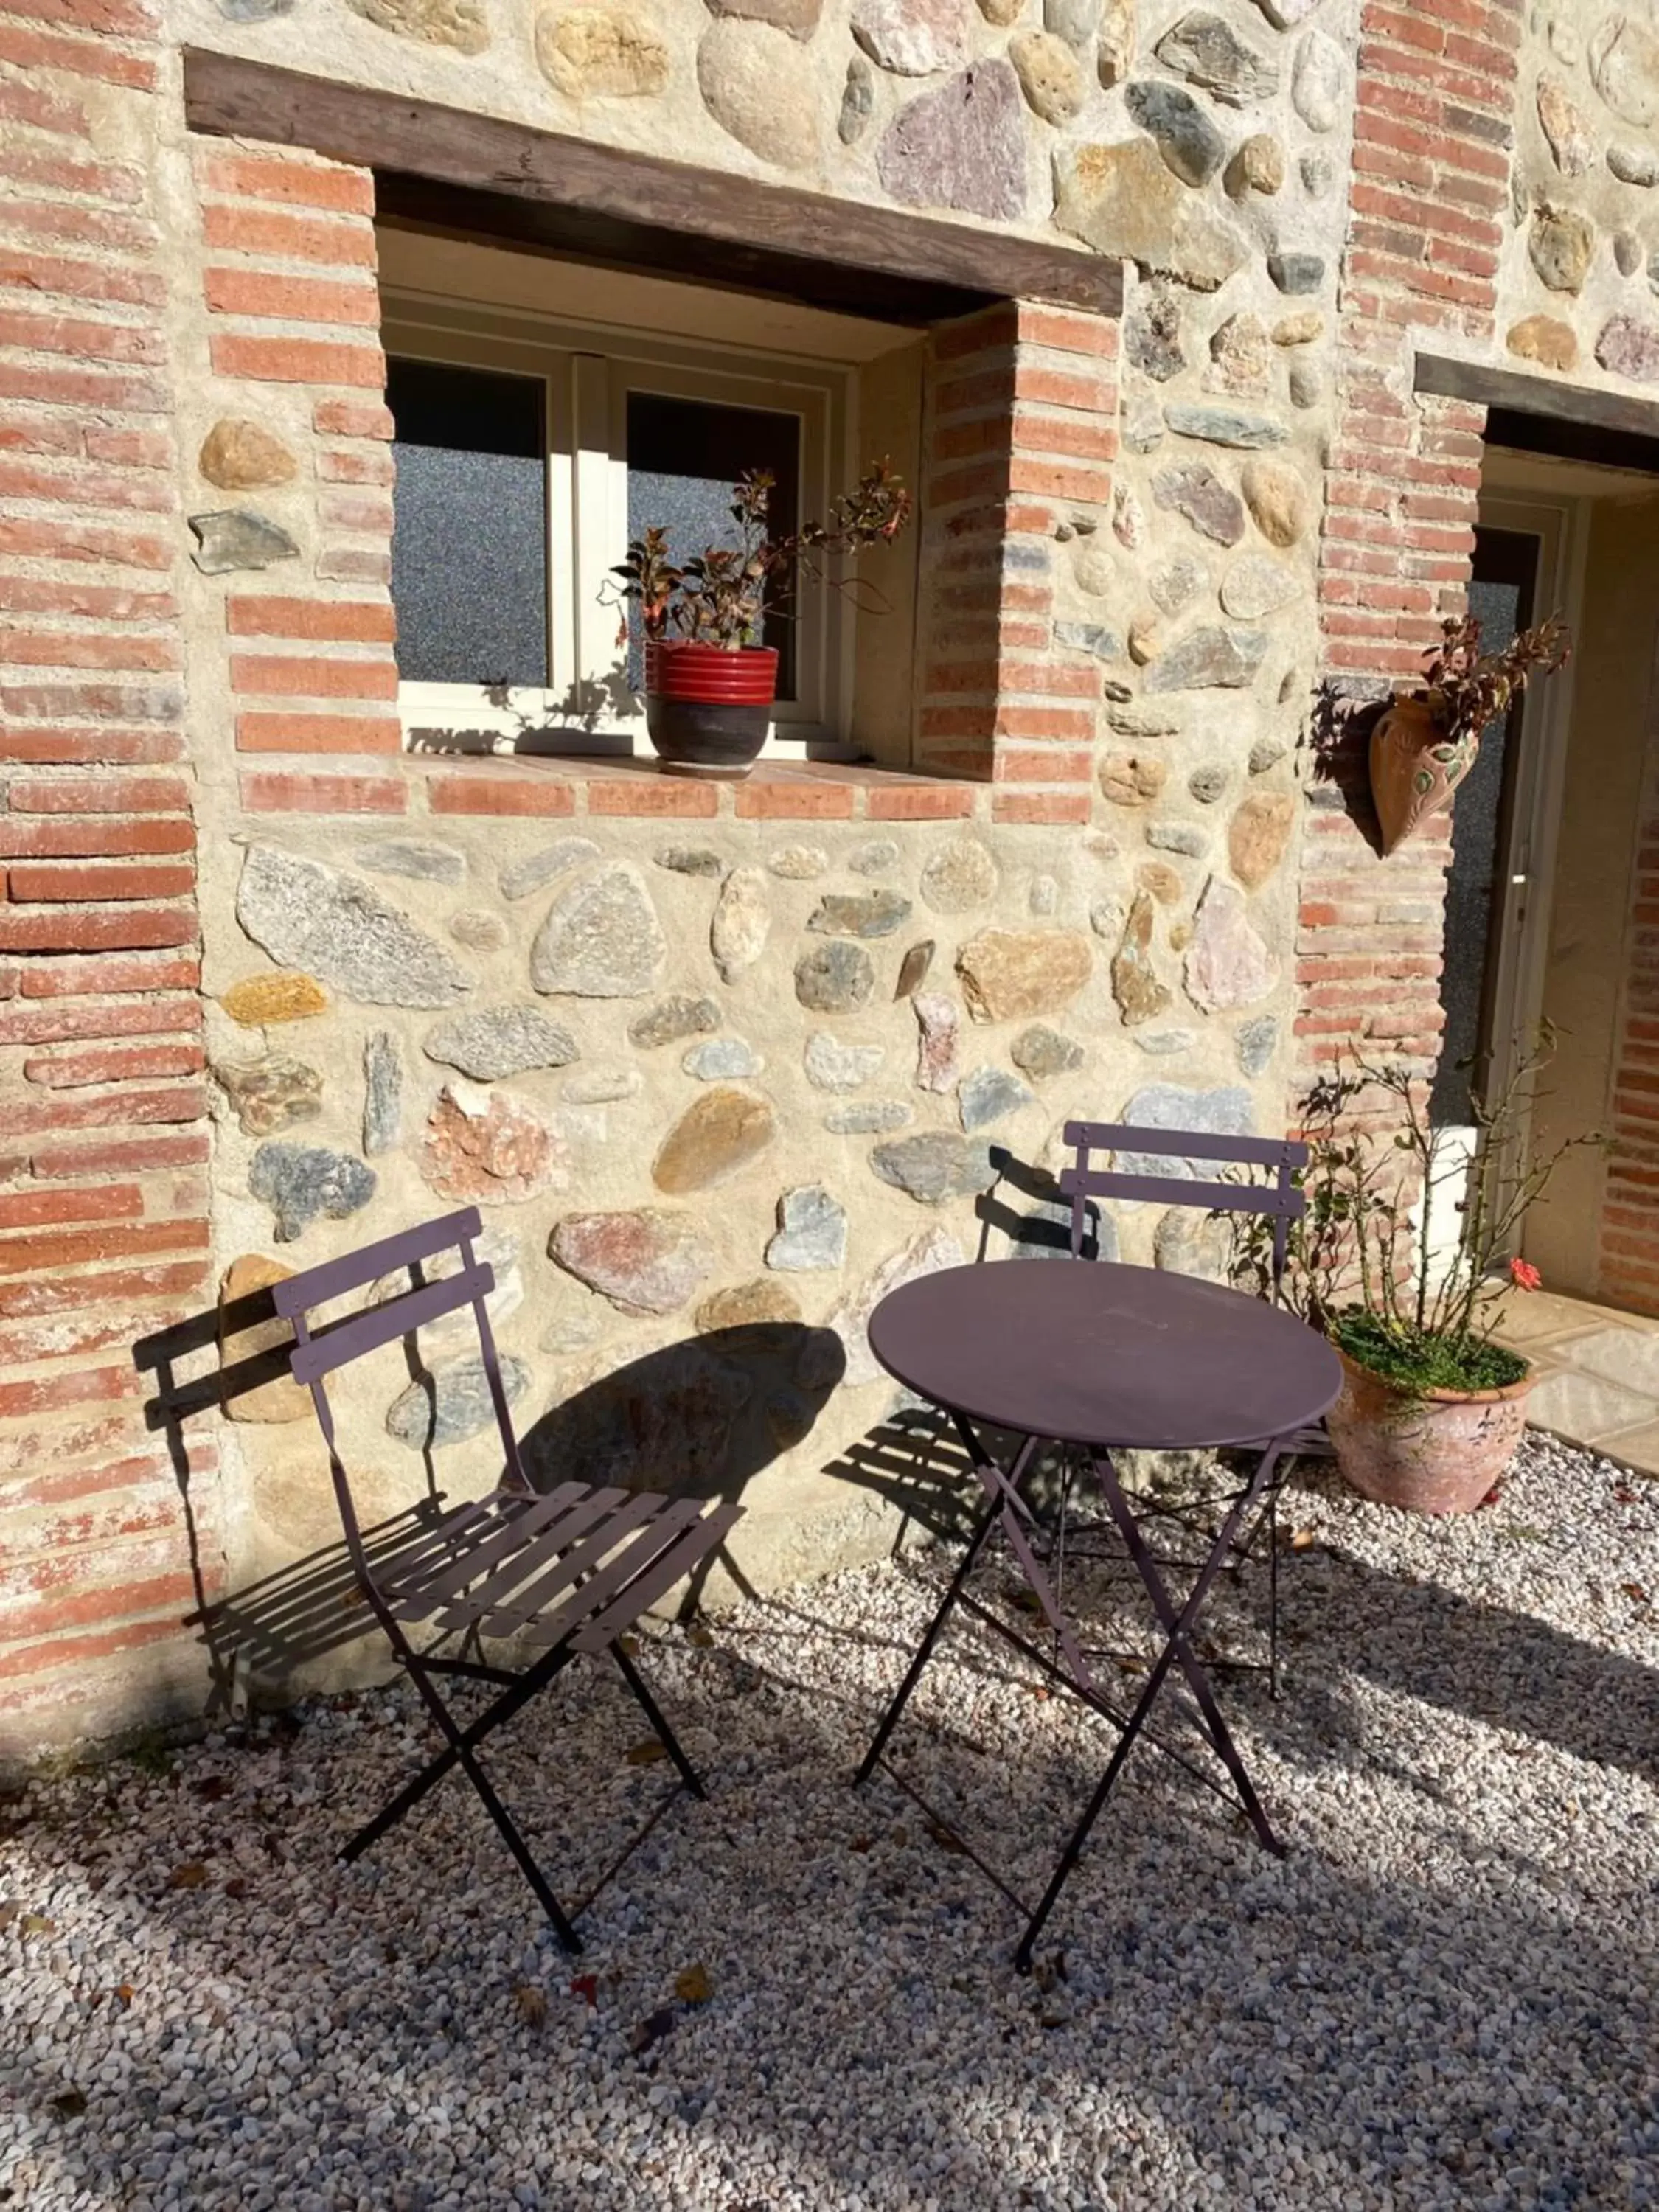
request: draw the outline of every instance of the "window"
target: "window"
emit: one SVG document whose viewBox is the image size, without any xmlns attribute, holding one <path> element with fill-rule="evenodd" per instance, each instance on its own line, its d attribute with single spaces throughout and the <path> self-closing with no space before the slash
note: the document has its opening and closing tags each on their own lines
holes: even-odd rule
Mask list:
<svg viewBox="0 0 1659 2212">
<path fill-rule="evenodd" d="M 682 555 L 730 538 L 729 486 L 746 467 L 773 473 L 773 514 L 782 530 L 826 509 L 843 476 L 847 371 L 629 333 L 393 297 L 386 304 L 386 338 L 397 466 L 392 574 L 406 739 L 548 750 L 646 752 L 638 640 L 600 598 L 608 571 L 647 524 L 662 523 Z M 841 669 L 850 646 L 851 611 L 839 596 L 807 581 L 787 614 L 769 618 L 764 641 L 781 653 L 774 750 L 830 755 L 848 750 Z"/>
</svg>

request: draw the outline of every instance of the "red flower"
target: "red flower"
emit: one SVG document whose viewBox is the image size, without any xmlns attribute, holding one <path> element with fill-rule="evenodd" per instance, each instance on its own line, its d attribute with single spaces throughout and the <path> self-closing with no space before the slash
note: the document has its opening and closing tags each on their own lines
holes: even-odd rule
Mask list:
<svg viewBox="0 0 1659 2212">
<path fill-rule="evenodd" d="M 1515 1286 L 1528 1292 L 1541 1288 L 1542 1277 L 1540 1270 L 1535 1266 L 1519 1257 L 1514 1257 L 1509 1262 L 1509 1270 L 1511 1280 Z"/>
</svg>

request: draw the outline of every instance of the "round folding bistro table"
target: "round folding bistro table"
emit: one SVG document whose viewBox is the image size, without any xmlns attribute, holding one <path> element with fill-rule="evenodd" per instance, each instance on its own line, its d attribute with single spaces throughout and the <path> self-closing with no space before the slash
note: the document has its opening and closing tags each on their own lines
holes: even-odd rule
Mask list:
<svg viewBox="0 0 1659 2212">
<path fill-rule="evenodd" d="M 860 1784 L 872 1772 L 989 1536 L 999 1525 L 1051 1632 L 1063 1666 L 1049 1660 L 971 1599 L 964 1601 L 1119 1729 L 1119 1739 L 1098 1788 L 1072 1835 L 1015 1953 L 1022 1968 L 1174 1667 L 1196 1700 L 1202 1729 L 1263 1845 L 1280 1850 L 1193 1645 L 1195 1626 L 1215 1577 L 1293 1435 L 1317 1421 L 1337 1397 L 1341 1370 L 1332 1346 L 1291 1314 L 1218 1284 L 1154 1269 L 1082 1261 L 965 1266 L 940 1272 L 900 1287 L 878 1304 L 867 1326 L 872 1351 L 891 1376 L 946 1413 L 969 1454 L 988 1500 L 959 1567 L 858 1772 Z M 1146 1587 L 1166 1639 L 1127 1719 L 1105 1704 L 1032 1542 L 1033 1516 L 1021 1492 L 1049 1446 L 1066 1446 L 1091 1466 L 1114 1524 Z M 1260 1454 L 1253 1475 L 1234 1498 L 1184 1602 L 1172 1597 L 1111 1460 L 1117 1449 L 1246 1447 Z M 1015 1440 L 1006 1461 L 995 1458 L 981 1432 L 988 1428 Z"/>
</svg>

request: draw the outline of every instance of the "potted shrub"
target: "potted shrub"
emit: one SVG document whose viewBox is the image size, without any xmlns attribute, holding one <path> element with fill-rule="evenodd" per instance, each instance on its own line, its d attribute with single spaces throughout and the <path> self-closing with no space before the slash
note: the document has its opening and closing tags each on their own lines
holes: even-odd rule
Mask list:
<svg viewBox="0 0 1659 2212">
<path fill-rule="evenodd" d="M 1500 653 L 1480 653 L 1480 623 L 1468 615 L 1443 623 L 1443 641 L 1431 655 L 1424 686 L 1397 696 L 1373 727 L 1370 744 L 1370 780 L 1385 855 L 1390 853 L 1430 816 L 1444 808 L 1473 767 L 1483 731 L 1507 714 L 1512 700 L 1534 675 L 1548 675 L 1565 665 L 1571 649 L 1567 633 L 1557 617 L 1517 634 Z"/>
<path fill-rule="evenodd" d="M 625 611 L 619 643 L 628 639 L 627 608 L 638 606 L 644 645 L 647 726 L 666 772 L 729 778 L 748 775 L 764 742 L 775 691 L 778 652 L 760 643 L 766 616 L 786 609 L 803 573 L 839 586 L 823 565 L 894 538 L 911 512 L 911 496 L 884 463 L 872 467 L 833 507 L 830 520 L 775 538 L 769 529 L 769 495 L 775 479 L 767 471 L 746 471 L 734 488 L 731 514 L 737 528 L 737 544 L 709 547 L 679 565 L 671 556 L 666 531 L 652 526 L 629 544 L 627 558 L 611 571 L 610 592 Z"/>
<path fill-rule="evenodd" d="M 1477 1104 L 1475 1156 L 1444 1143 L 1428 1119 L 1427 1085 L 1406 1068 L 1359 1063 L 1322 1081 L 1302 1104 L 1310 1160 L 1300 1178 L 1308 1211 L 1290 1230 L 1284 1287 L 1287 1302 L 1332 1340 L 1343 1364 L 1344 1386 L 1327 1423 L 1340 1468 L 1352 1486 L 1369 1498 L 1424 1514 L 1467 1513 L 1481 1502 L 1507 1470 L 1523 1431 L 1534 1372 L 1522 1355 L 1493 1340 L 1499 1300 L 1507 1289 L 1539 1289 L 1539 1271 L 1510 1254 L 1522 1220 L 1565 1152 L 1600 1138 L 1575 1137 L 1501 1187 L 1495 1170 L 1516 1152 L 1518 1120 L 1553 1041 L 1546 1033 L 1493 1104 Z M 1257 1291 L 1272 1291 L 1272 1221 L 1235 1216 L 1238 1271 Z M 1446 1197 L 1454 1202 L 1458 1235 L 1449 1253 L 1432 1249 L 1423 1225 Z"/>
</svg>

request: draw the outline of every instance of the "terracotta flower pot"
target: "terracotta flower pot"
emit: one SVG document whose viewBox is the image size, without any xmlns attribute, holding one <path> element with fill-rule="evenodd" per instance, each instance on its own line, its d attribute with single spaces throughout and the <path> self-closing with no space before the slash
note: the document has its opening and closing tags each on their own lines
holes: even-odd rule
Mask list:
<svg viewBox="0 0 1659 2212">
<path fill-rule="evenodd" d="M 645 648 L 647 728 L 666 773 L 731 780 L 748 775 L 764 744 L 771 718 L 779 657 L 775 648 L 744 647 L 731 651 L 692 641 L 648 641 Z"/>
<path fill-rule="evenodd" d="M 1449 805 L 1451 798 L 1474 763 L 1479 741 L 1474 734 L 1449 740 L 1439 728 L 1428 701 L 1408 698 L 1396 700 L 1376 721 L 1370 738 L 1369 777 L 1379 822 L 1383 854 L 1389 854 L 1431 816 Z"/>
<path fill-rule="evenodd" d="M 1337 1347 L 1345 1377 L 1341 1391 L 1327 1419 L 1340 1468 L 1350 1485 L 1364 1498 L 1427 1516 L 1465 1513 L 1475 1509 L 1510 1465 L 1525 1426 L 1527 1399 L 1536 1379 L 1532 1372 L 1504 1389 L 1473 1393 L 1439 1390 L 1410 1395 L 1347 1357 Z"/>
</svg>

